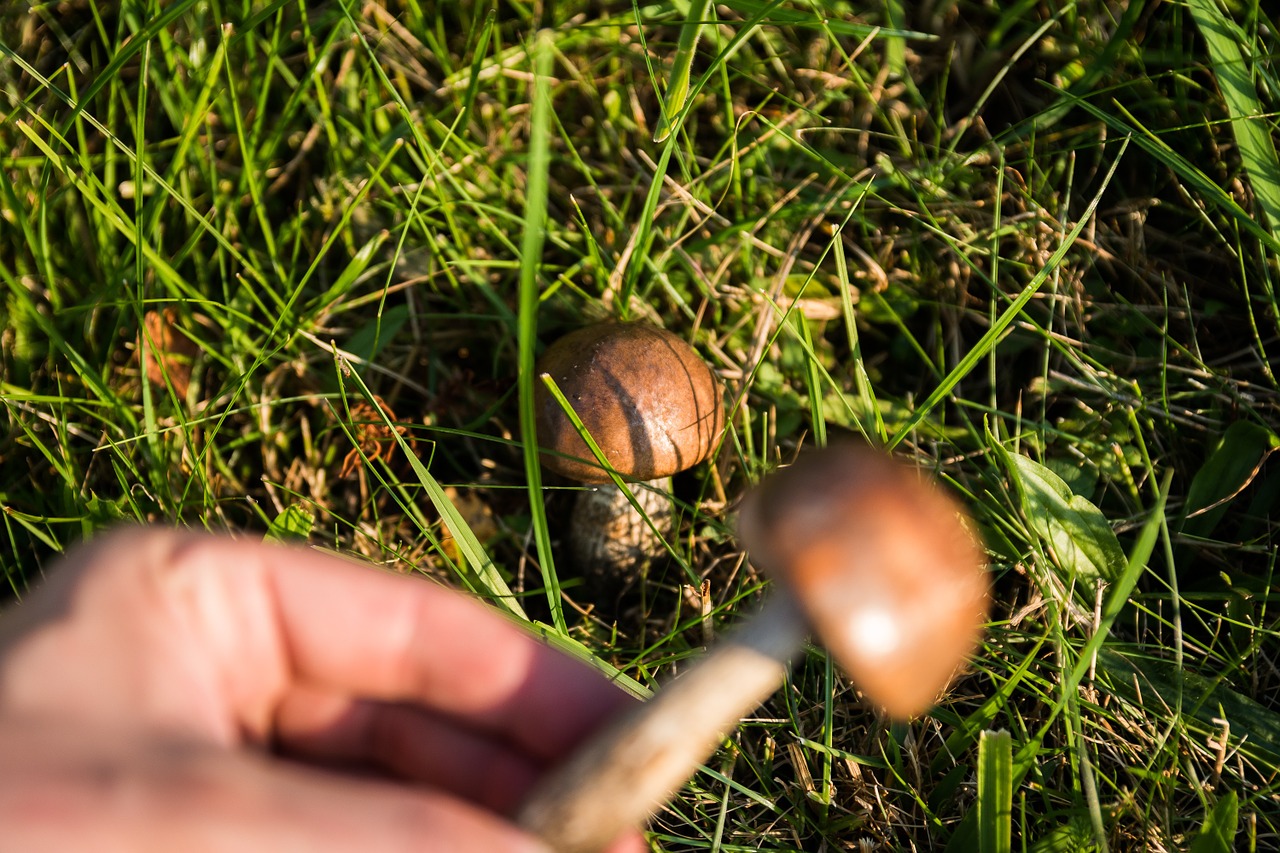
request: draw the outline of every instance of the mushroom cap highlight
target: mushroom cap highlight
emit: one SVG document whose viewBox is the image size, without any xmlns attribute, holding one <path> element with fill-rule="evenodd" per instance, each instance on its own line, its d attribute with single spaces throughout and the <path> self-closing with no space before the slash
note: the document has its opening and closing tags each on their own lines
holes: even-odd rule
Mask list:
<svg viewBox="0 0 1280 853">
<path fill-rule="evenodd" d="M 629 480 L 653 480 L 680 472 L 708 458 L 724 425 L 723 390 L 709 367 L 687 343 L 667 330 L 640 324 L 601 323 L 573 331 L 553 343 L 539 359 L 537 371 L 551 376 L 613 468 Z M 587 483 L 604 483 L 610 480 L 557 401 L 540 383 L 535 389 L 536 427 L 544 466 L 568 478 Z"/>
<path fill-rule="evenodd" d="M 792 592 L 820 640 L 869 699 L 902 720 L 927 711 L 980 640 L 989 602 L 989 585 L 981 549 L 960 504 L 914 470 L 870 448 L 848 443 L 801 455 L 794 464 L 776 472 L 746 497 L 739 517 L 739 536 L 754 562 Z"/>
</svg>

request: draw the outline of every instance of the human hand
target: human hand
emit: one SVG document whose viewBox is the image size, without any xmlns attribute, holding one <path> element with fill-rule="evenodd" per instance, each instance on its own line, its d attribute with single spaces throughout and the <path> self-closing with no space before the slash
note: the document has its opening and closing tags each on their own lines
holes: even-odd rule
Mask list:
<svg viewBox="0 0 1280 853">
<path fill-rule="evenodd" d="M 137 528 L 106 534 L 71 552 L 42 588 L 0 618 L 0 825 L 12 849 L 175 850 L 345 850 L 535 851 L 545 849 L 506 819 L 542 772 L 631 699 L 587 666 L 549 648 L 477 601 L 436 585 L 371 569 L 317 551 L 202 534 Z M 646 850 L 638 833 L 619 840 L 612 853 Z"/>
</svg>

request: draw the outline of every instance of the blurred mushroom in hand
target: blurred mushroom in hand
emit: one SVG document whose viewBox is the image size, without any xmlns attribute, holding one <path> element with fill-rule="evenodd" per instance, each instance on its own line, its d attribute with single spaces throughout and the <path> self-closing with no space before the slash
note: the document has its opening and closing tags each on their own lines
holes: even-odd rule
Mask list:
<svg viewBox="0 0 1280 853">
<path fill-rule="evenodd" d="M 981 550 L 960 505 L 917 472 L 863 446 L 842 444 L 801 456 L 796 463 L 770 476 L 746 497 L 739 518 L 739 536 L 753 559 L 774 578 L 774 589 L 759 612 L 646 703 L 609 726 L 554 771 L 524 804 L 518 820 L 562 853 L 597 853 L 624 830 L 646 819 L 704 762 L 741 719 L 778 687 L 809 632 L 814 632 L 869 700 L 899 719 L 926 712 L 978 644 L 986 617 L 989 585 Z"/>
</svg>

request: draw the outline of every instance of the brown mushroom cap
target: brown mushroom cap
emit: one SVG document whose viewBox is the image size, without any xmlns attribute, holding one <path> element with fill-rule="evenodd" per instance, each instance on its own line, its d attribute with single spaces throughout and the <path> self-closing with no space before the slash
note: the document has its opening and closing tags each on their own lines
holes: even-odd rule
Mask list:
<svg viewBox="0 0 1280 853">
<path fill-rule="evenodd" d="M 647 325 L 603 323 L 576 330 L 553 343 L 540 358 L 537 372 L 550 374 L 612 466 L 625 477 L 635 480 L 655 480 L 689 468 L 708 457 L 725 422 L 721 386 L 708 366 L 685 341 L 665 330 Z M 536 388 L 537 432 L 546 468 L 584 483 L 602 483 L 610 480 L 554 397 L 540 383 Z"/>
<path fill-rule="evenodd" d="M 739 536 L 755 562 L 791 590 L 807 614 L 816 635 L 870 700 L 883 706 L 894 717 L 904 718 L 926 711 L 978 643 L 986 616 L 989 586 L 982 553 L 958 503 L 914 471 L 869 448 L 849 444 L 803 455 L 796 463 L 777 472 L 746 498 L 740 515 Z"/>
</svg>

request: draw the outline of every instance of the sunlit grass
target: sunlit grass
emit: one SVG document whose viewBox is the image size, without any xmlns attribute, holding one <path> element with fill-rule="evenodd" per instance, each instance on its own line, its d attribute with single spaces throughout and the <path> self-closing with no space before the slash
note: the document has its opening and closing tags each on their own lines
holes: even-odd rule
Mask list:
<svg viewBox="0 0 1280 853">
<path fill-rule="evenodd" d="M 1277 271 L 1276 31 L 1264 17 L 1210 4 L 1068 4 L 1045 16 L 1028 4 L 857 7 L 831 2 L 735 2 L 656 7 L 567 3 L 521 6 L 318 3 L 175 3 L 16 6 L 0 12 L 0 390 L 7 425 L 0 447 L 5 586 L 20 598 L 57 552 L 108 524 L 140 520 L 307 540 L 471 590 L 643 694 L 753 608 L 766 584 L 733 543 L 734 506 L 743 489 L 806 445 L 857 434 L 913 460 L 963 497 L 987 541 L 996 600 L 986 644 L 932 715 L 903 725 L 881 719 L 817 648 L 653 824 L 657 850 L 1176 850 L 1272 849 L 1280 832 L 1276 574 Z M 660 323 L 693 343 L 725 382 L 730 415 L 718 456 L 674 482 L 679 525 L 667 555 L 621 596 L 600 596 L 559 547 L 574 488 L 538 470 L 528 411 L 536 354 L 561 332 L 604 317 Z"/>
</svg>

